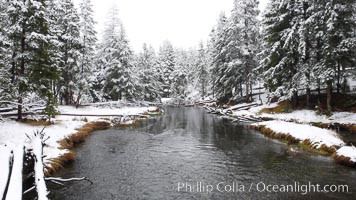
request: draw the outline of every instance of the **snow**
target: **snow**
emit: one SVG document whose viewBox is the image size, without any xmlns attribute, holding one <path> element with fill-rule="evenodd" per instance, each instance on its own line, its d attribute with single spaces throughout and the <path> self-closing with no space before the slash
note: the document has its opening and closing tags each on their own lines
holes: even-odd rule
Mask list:
<svg viewBox="0 0 356 200">
<path fill-rule="evenodd" d="M 11 153 L 10 149 L 4 146 L 5 145 L 0 145 L 0 182 L 0 197 L 2 197 L 5 188 L 7 183 L 9 170 L 9 164 Z"/>
<path fill-rule="evenodd" d="M 75 129 L 79 128 L 84 125 L 85 122 L 81 121 L 74 121 L 70 119 L 73 117 L 69 117 L 65 118 L 60 116 L 55 119 L 58 123 L 54 125 L 45 127 L 44 132 L 51 138 L 47 142 L 48 146 L 44 150 L 46 156 L 47 154 L 47 159 L 54 158 L 66 152 L 66 151 L 58 149 L 60 145 L 56 142 L 67 136 L 76 132 Z M 25 134 L 31 135 L 34 131 L 39 131 L 44 127 L 37 126 L 33 126 L 22 123 L 19 123 L 15 121 L 6 121 L 0 124 L 0 144 L 6 144 L 10 146 L 15 146 L 19 144 L 24 144 L 27 138 Z"/>
<path fill-rule="evenodd" d="M 352 124 L 356 122 L 356 113 L 342 112 L 336 112 L 332 115 L 329 117 L 325 115 L 318 115 L 315 111 L 307 110 L 301 110 L 299 111 L 293 111 L 292 113 L 274 114 L 261 114 L 261 117 L 266 117 L 274 119 L 284 120 L 291 121 L 291 120 L 302 123 L 316 122 L 329 123 L 351 124 Z"/>
<path fill-rule="evenodd" d="M 66 114 L 87 115 L 136 115 L 141 113 L 141 114 L 147 111 L 152 111 L 156 110 L 157 107 L 132 107 L 112 108 L 102 108 L 91 106 L 87 106 L 82 108 L 78 108 L 78 109 L 72 106 L 59 106 L 59 112 L 62 114 Z"/>
<path fill-rule="evenodd" d="M 247 110 L 239 110 L 233 112 L 233 116 L 248 116 L 258 118 L 268 118 L 276 120 L 291 121 L 302 123 L 329 123 L 350 124 L 354 124 L 356 121 L 356 113 L 346 112 L 335 112 L 330 116 L 323 115 L 319 115 L 316 111 L 310 110 L 297 110 L 290 113 L 276 113 L 272 114 L 260 113 L 261 110 L 265 108 L 272 108 L 278 106 L 277 102 L 269 105 L 267 104 L 260 106 L 253 107 Z M 239 104 L 234 107 L 242 106 L 246 104 Z"/>
<path fill-rule="evenodd" d="M 346 145 L 338 136 L 336 132 L 304 124 L 299 124 L 288 122 L 276 120 L 277 121 L 269 121 L 252 124 L 252 126 L 264 126 L 278 133 L 289 135 L 293 136 L 293 137 L 302 141 L 309 140 L 312 146 L 319 149 L 322 145 L 326 145 L 328 147 L 338 147 Z"/>
<path fill-rule="evenodd" d="M 353 146 L 345 146 L 343 147 L 338 150 L 337 150 L 336 154 L 339 156 L 343 156 L 351 159 L 350 160 L 350 161 L 356 163 L 356 148 Z"/>
<path fill-rule="evenodd" d="M 24 150 L 22 145 L 18 145 L 17 148 L 14 149 L 14 161 L 12 171 L 11 178 L 7 194 L 6 196 L 6 200 L 21 200 L 22 198 L 22 180 L 23 174 L 22 176 L 23 162 L 23 156 Z"/>
<path fill-rule="evenodd" d="M 161 98 L 162 105 L 163 104 L 167 104 L 171 103 L 174 99 L 175 98 Z"/>
<path fill-rule="evenodd" d="M 42 154 L 43 156 L 42 147 L 42 141 L 39 135 L 36 136 L 38 137 L 33 138 L 31 142 L 33 142 L 31 144 L 33 151 L 33 153 L 36 157 L 34 166 L 35 176 L 35 181 L 36 189 L 38 196 L 38 200 L 46 200 L 48 199 L 47 196 L 49 192 L 48 192 L 45 180 L 44 179 L 44 168 L 42 160 Z"/>
<path fill-rule="evenodd" d="M 47 163 L 51 163 L 50 159 L 58 157 L 68 152 L 64 149 L 59 149 L 60 144 L 57 142 L 68 136 L 77 132 L 76 129 L 82 127 L 85 123 L 81 117 L 67 116 L 60 116 L 60 115 L 53 119 L 54 125 L 47 126 L 44 130 L 47 136 L 51 137 L 46 141 L 46 146 L 44 149 L 44 155 L 46 155 L 44 162 Z M 103 115 L 137 115 L 142 114 L 145 112 L 150 112 L 155 111 L 158 107 L 134 107 L 112 108 L 114 109 L 106 108 L 99 108 L 91 106 L 77 109 L 71 106 L 59 106 L 59 110 L 61 113 L 82 115 L 86 118 L 88 122 L 98 121 L 103 120 L 99 117 L 85 117 L 85 115 L 96 115 L 94 114 Z M 27 138 L 26 134 L 29 135 L 33 134 L 34 132 L 42 130 L 43 126 L 34 126 L 10 120 L 6 120 L 0 123 L 0 145 L 5 145 L 14 147 L 21 144 L 25 144 Z M 1 148 L 0 151 L 4 151 Z M 0 158 L 1 160 L 6 158 Z"/>
</svg>

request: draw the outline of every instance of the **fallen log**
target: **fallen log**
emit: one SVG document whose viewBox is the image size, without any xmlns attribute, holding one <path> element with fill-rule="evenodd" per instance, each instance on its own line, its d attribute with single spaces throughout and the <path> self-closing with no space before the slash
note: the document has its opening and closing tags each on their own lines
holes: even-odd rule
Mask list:
<svg viewBox="0 0 356 200">
<path fill-rule="evenodd" d="M 21 200 L 23 191 L 22 185 L 22 181 L 23 173 L 22 175 L 23 167 L 24 147 L 22 144 L 21 146 L 17 146 L 14 150 L 13 161 L 13 165 L 11 171 L 11 176 L 9 184 L 7 193 L 6 194 L 6 200 Z"/>
<path fill-rule="evenodd" d="M 35 185 L 37 193 L 38 200 L 47 200 L 48 198 L 47 196 L 49 192 L 48 192 L 45 180 L 43 158 L 43 149 L 44 145 L 43 140 L 44 135 L 40 133 L 41 134 L 36 135 L 32 140 L 32 150 L 34 155 L 35 161 L 34 167 L 35 177 Z"/>
<path fill-rule="evenodd" d="M 66 113 L 57 114 L 60 116 L 69 116 L 86 117 L 133 117 L 142 118 L 146 118 L 149 116 L 145 115 L 123 115 L 107 114 L 74 114 Z"/>
<path fill-rule="evenodd" d="M 7 180 L 5 181 L 0 181 L 0 189 L 1 199 L 4 200 L 6 199 L 6 197 L 10 182 L 11 178 L 13 163 L 14 156 L 12 151 L 6 147 L 5 146 L 1 146 L 0 149 L 0 165 L 4 165 L 0 167 L 2 169 L 3 169 L 1 173 L 0 174 L 0 179 L 3 180 Z"/>
<path fill-rule="evenodd" d="M 65 179 L 57 177 L 48 177 L 44 179 L 47 181 L 63 182 L 79 181 L 84 181 L 84 180 L 89 182 L 89 183 L 93 184 L 93 183 L 90 179 L 86 177 L 76 178 L 71 178 Z"/>
<path fill-rule="evenodd" d="M 233 111 L 241 110 L 246 109 L 244 108 L 248 109 L 252 107 L 260 105 L 257 103 L 253 103 L 251 104 L 250 104 L 242 106 L 237 107 L 229 108 L 229 110 L 235 110 Z"/>
</svg>

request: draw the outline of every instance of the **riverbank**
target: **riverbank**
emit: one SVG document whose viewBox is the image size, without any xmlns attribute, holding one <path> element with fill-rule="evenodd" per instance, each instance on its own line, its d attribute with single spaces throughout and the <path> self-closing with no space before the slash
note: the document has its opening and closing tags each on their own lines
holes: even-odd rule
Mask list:
<svg viewBox="0 0 356 200">
<path fill-rule="evenodd" d="M 31 120 L 20 122 L 8 119 L 3 120 L 0 124 L 0 144 L 3 148 L 1 149 L 13 150 L 20 146 L 25 146 L 29 143 L 28 136 L 43 129 L 47 137 L 49 137 L 46 141 L 46 145 L 43 150 L 45 169 L 45 174 L 49 175 L 61 169 L 65 164 L 74 160 L 75 156 L 73 149 L 75 145 L 83 142 L 85 137 L 89 135 L 92 131 L 107 129 L 119 124 L 130 125 L 134 124 L 137 120 L 149 118 L 150 114 L 156 114 L 160 112 L 159 108 L 155 107 L 130 107 L 112 108 L 89 106 L 76 109 L 74 106 L 59 106 L 58 109 L 61 114 L 52 119 L 51 123 L 44 122 L 36 118 L 39 116 L 33 116 Z M 7 166 L 5 162 L 0 168 L 6 168 Z"/>
<path fill-rule="evenodd" d="M 285 141 L 290 144 L 299 144 L 303 148 L 320 154 L 329 156 L 333 155 L 333 157 L 337 163 L 349 166 L 356 166 L 355 160 L 356 150 L 352 145 L 344 141 L 338 131 L 342 130 L 346 131 L 350 134 L 354 134 L 356 125 L 356 113 L 350 112 L 335 112 L 330 115 L 321 114 L 313 110 L 290 110 L 285 102 L 259 105 L 257 102 L 249 104 L 239 104 L 225 109 L 219 108 L 213 108 L 207 107 L 208 111 L 215 114 L 219 114 L 229 118 L 233 121 L 250 124 L 250 127 L 258 130 L 266 136 Z"/>
</svg>

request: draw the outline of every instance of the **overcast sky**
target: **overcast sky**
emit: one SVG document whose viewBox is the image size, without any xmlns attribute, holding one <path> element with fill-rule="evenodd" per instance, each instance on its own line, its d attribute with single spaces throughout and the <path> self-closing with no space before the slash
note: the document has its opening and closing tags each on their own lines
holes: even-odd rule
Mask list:
<svg viewBox="0 0 356 200">
<path fill-rule="evenodd" d="M 143 43 L 151 44 L 157 51 L 163 40 L 168 40 L 172 42 L 174 46 L 178 47 L 187 48 L 196 46 L 201 41 L 206 41 L 212 28 L 216 23 L 219 15 L 221 11 L 225 11 L 228 16 L 233 8 L 233 0 L 91 0 L 93 5 L 93 9 L 95 13 L 95 19 L 97 22 L 97 31 L 101 32 L 105 20 L 106 14 L 110 7 L 115 3 L 119 10 L 118 14 L 123 23 L 127 33 L 128 38 L 133 49 L 137 52 L 141 50 Z M 263 10 L 268 0 L 260 0 L 260 8 Z M 81 0 L 74 0 L 77 5 Z"/>
</svg>

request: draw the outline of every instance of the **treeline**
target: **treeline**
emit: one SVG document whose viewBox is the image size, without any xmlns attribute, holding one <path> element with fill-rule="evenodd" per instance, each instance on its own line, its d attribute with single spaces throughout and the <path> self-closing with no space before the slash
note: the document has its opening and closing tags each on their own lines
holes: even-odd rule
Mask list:
<svg viewBox="0 0 356 200">
<path fill-rule="evenodd" d="M 0 106 L 6 106 L 10 103 L 18 105 L 18 120 L 22 120 L 22 113 L 25 104 L 24 100 L 45 100 L 46 104 L 45 111 L 49 118 L 56 114 L 56 104 L 75 105 L 92 102 L 125 100 L 130 101 L 140 100 L 151 101 L 157 101 L 162 97 L 174 97 L 178 99 L 183 99 L 187 96 L 187 92 L 202 88 L 202 93 L 206 93 L 207 60 L 204 45 L 201 44 L 198 50 L 187 50 L 177 49 L 168 41 L 163 43 L 157 55 L 151 46 L 145 45 L 139 54 L 135 54 L 129 44 L 123 24 L 118 16 L 118 10 L 114 7 L 109 10 L 104 30 L 100 42 L 97 38 L 92 6 L 90 0 L 82 0 L 78 10 L 71 0 L 0 0 L 0 9 L 1 13 L 0 26 Z"/>
<path fill-rule="evenodd" d="M 253 85 L 261 81 L 270 92 L 282 90 L 297 104 L 298 91 L 304 89 L 309 103 L 311 89 L 327 88 L 327 106 L 331 108 L 332 92 L 347 92 L 348 79 L 355 76 L 356 43 L 355 12 L 355 0 L 271 0 L 261 21 L 259 17 L 258 0 L 235 0 L 233 9 L 229 17 L 222 14 L 213 30 L 209 41 L 205 45 L 202 41 L 197 49 L 184 50 L 176 48 L 168 41 L 164 41 L 157 53 L 151 46 L 145 44 L 140 53 L 134 53 L 130 46 L 123 23 L 119 18 L 117 8 L 109 10 L 102 38 L 98 40 L 90 0 L 82 0 L 78 10 L 71 0 L 0 0 L 0 106 L 16 101 L 18 106 L 18 119 L 22 120 L 22 109 L 26 99 L 40 99 L 46 102 L 46 113 L 50 117 L 57 113 L 55 108 L 57 104 L 78 105 L 82 103 L 123 100 L 132 101 L 142 100 L 149 101 L 158 101 L 162 97 L 170 97 L 182 101 L 192 101 L 209 98 L 215 99 L 220 103 L 252 101 Z"/>
<path fill-rule="evenodd" d="M 70 0 L 10 0 L 12 1 L 0 0 L 1 17 L 0 24 L 0 55 L 1 59 L 0 66 L 0 79 L 1 83 L 0 88 L 0 100 L 5 101 L 13 101 L 17 98 L 18 108 L 18 120 L 22 120 L 22 112 L 24 100 L 35 95 L 37 99 L 43 99 L 47 102 L 45 111 L 49 117 L 53 116 L 56 111 L 55 106 L 59 101 L 67 104 L 71 104 L 79 99 L 86 94 L 90 87 L 90 78 L 92 67 L 93 49 L 96 39 L 91 7 L 88 1 L 82 1 L 79 13 Z M 73 100 L 76 95 L 77 99 Z"/>
<path fill-rule="evenodd" d="M 331 109 L 332 91 L 347 92 L 348 88 L 347 79 L 355 76 L 356 47 L 355 0 L 318 0 L 314 1 L 298 0 L 270 0 L 261 23 L 258 19 L 258 0 L 235 0 L 234 7 L 231 15 L 228 19 L 222 14 L 212 35 L 212 76 L 213 90 L 219 100 L 226 103 L 230 100 L 246 97 L 246 101 L 251 101 L 251 85 L 255 83 L 260 79 L 264 82 L 266 88 L 271 92 L 281 89 L 289 96 L 294 105 L 298 104 L 298 91 L 305 90 L 308 106 L 310 102 L 311 88 L 316 89 L 320 92 L 320 88 L 327 87 L 327 108 Z"/>
</svg>

